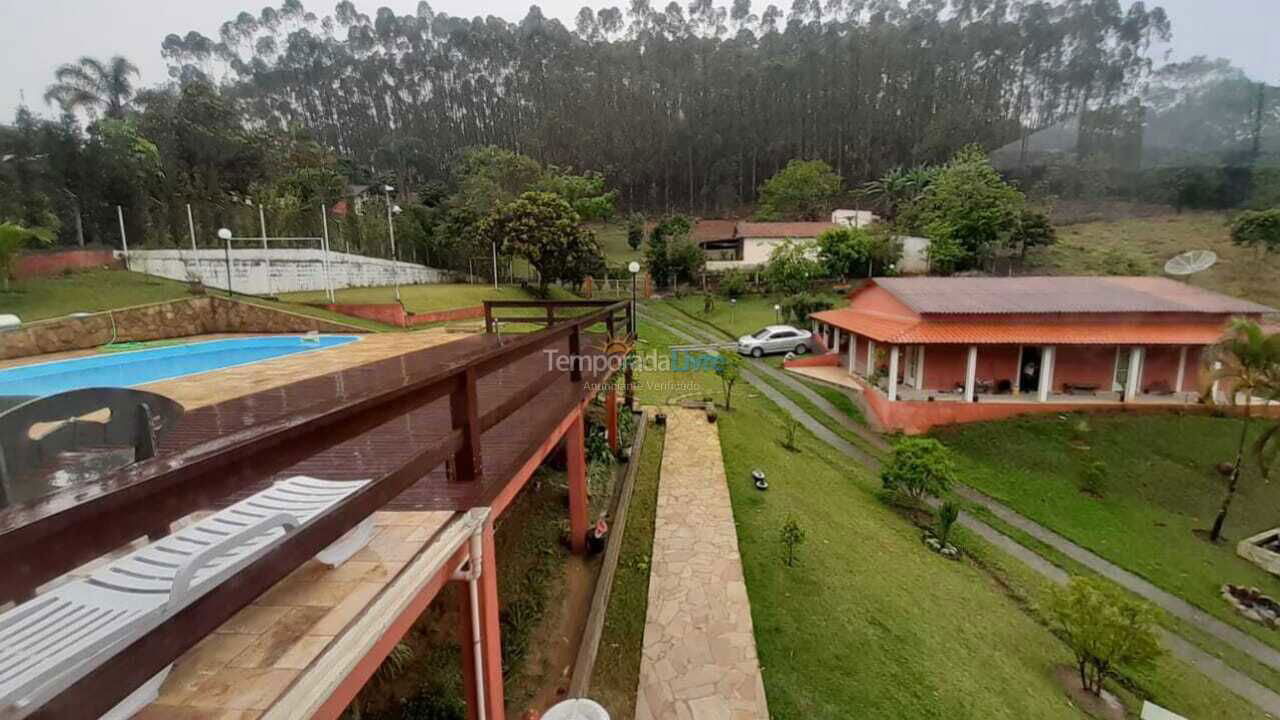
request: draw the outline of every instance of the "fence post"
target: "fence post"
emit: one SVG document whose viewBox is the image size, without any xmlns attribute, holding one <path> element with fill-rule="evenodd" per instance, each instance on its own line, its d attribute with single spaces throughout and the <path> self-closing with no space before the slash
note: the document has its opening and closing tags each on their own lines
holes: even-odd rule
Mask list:
<svg viewBox="0 0 1280 720">
<path fill-rule="evenodd" d="M 494 332 L 493 309 L 489 301 L 484 301 L 483 303 L 485 320 L 485 331 L 490 334 Z"/>
<path fill-rule="evenodd" d="M 546 323 L 548 328 L 554 326 L 555 320 L 554 307 L 549 304 L 545 306 L 546 314 Z"/>
<path fill-rule="evenodd" d="M 581 325 L 575 325 L 569 337 L 569 352 L 571 359 L 571 365 L 570 378 L 572 382 L 580 382 L 582 379 L 582 359 L 580 355 L 581 349 Z"/>
<path fill-rule="evenodd" d="M 463 444 L 456 452 L 453 459 L 454 479 L 458 481 L 470 481 L 478 479 L 482 473 L 480 449 L 480 433 L 476 387 L 476 376 L 474 368 L 467 368 L 450 396 L 451 428 L 463 432 Z"/>
</svg>

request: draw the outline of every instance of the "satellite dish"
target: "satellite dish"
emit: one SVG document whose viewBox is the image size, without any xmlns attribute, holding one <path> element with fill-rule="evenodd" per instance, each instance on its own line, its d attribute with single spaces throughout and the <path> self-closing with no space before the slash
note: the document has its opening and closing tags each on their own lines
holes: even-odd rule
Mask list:
<svg viewBox="0 0 1280 720">
<path fill-rule="evenodd" d="M 1165 264 L 1164 269 L 1167 274 L 1178 276 L 1188 276 L 1205 270 L 1213 266 L 1218 260 L 1217 253 L 1204 249 L 1185 252 L 1171 258 Z"/>
</svg>

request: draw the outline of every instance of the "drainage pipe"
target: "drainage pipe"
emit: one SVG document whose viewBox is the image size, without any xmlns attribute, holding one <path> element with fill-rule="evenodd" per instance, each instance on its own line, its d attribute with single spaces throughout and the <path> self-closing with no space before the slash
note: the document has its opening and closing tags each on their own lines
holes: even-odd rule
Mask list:
<svg viewBox="0 0 1280 720">
<path fill-rule="evenodd" d="M 481 621 L 479 603 L 479 584 L 483 568 L 483 523 L 478 526 L 469 539 L 469 557 L 465 568 L 455 572 L 454 579 L 467 581 L 471 614 L 472 647 L 478 704 L 478 720 L 487 720 L 486 713 L 484 663 L 482 648 Z"/>
</svg>

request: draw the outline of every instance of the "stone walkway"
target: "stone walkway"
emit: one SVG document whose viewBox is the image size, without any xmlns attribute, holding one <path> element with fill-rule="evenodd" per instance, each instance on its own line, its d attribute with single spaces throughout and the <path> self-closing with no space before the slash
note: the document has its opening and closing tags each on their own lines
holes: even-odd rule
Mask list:
<svg viewBox="0 0 1280 720">
<path fill-rule="evenodd" d="M 767 720 L 769 715 L 757 657 L 750 611 L 717 428 L 707 423 L 704 413 L 682 409 L 669 409 L 656 515 L 648 604 L 635 717 L 639 720 Z"/>
</svg>

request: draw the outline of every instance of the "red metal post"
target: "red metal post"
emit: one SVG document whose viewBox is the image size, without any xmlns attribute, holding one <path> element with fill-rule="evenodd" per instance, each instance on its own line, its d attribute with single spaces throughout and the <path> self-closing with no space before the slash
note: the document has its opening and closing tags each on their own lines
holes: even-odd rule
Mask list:
<svg viewBox="0 0 1280 720">
<path fill-rule="evenodd" d="M 483 563 L 480 586 L 480 596 L 482 635 L 481 649 L 484 656 L 484 698 L 487 720 L 505 720 L 505 714 L 497 574 L 496 561 L 496 549 L 492 521 L 485 523 L 482 539 Z"/>
<path fill-rule="evenodd" d="M 585 554 L 588 517 L 587 477 L 583 413 L 578 410 L 573 423 L 568 429 L 566 446 L 567 450 L 571 547 L 573 553 L 580 555 Z"/>
<path fill-rule="evenodd" d="M 570 380 L 576 383 L 582 381 L 582 365 L 584 361 L 581 350 L 581 338 L 580 327 L 574 327 L 569 336 L 569 353 L 571 361 L 570 370 Z"/>
<path fill-rule="evenodd" d="M 618 452 L 620 443 L 619 437 L 618 418 L 618 402 L 616 384 L 611 384 L 607 392 L 606 399 L 606 413 L 607 431 L 608 439 L 611 451 L 616 454 Z"/>
</svg>

